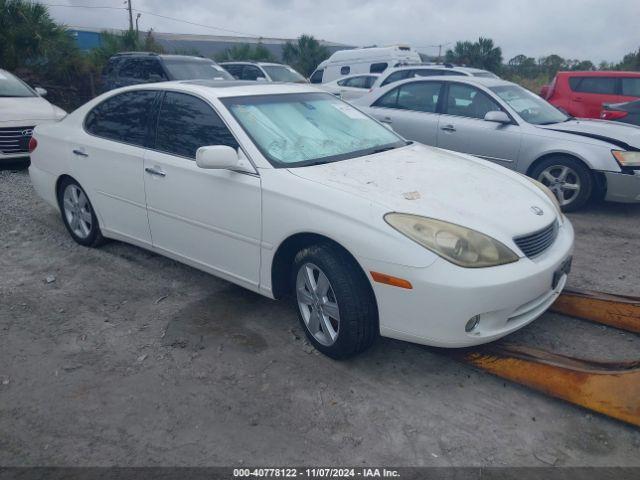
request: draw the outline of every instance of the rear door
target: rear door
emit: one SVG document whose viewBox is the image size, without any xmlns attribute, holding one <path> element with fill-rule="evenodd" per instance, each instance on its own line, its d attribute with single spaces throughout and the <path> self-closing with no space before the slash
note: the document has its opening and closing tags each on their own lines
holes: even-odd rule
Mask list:
<svg viewBox="0 0 640 480">
<path fill-rule="evenodd" d="M 437 147 L 475 155 L 510 168 L 514 168 L 518 158 L 522 136 L 520 126 L 513 124 L 506 125 L 494 122 L 485 121 L 484 116 L 491 111 L 505 111 L 495 100 L 486 93 L 471 85 L 452 82 L 447 82 L 446 92 L 444 98 L 437 137 Z"/>
<path fill-rule="evenodd" d="M 118 235 L 125 236 L 141 244 L 149 245 L 151 240 L 147 218 L 143 171 L 145 148 L 150 139 L 150 120 L 152 116 L 153 107 L 159 93 L 153 90 L 138 90 L 121 93 L 111 97 L 94 107 L 85 118 L 84 133 L 71 148 L 73 175 L 87 193 L 98 215 L 102 228 Z"/>
<path fill-rule="evenodd" d="M 159 111 L 153 148 L 146 153 L 144 175 L 149 223 L 154 246 L 168 255 L 231 280 L 257 287 L 260 256 L 261 222 L 261 202 L 260 179 L 258 175 L 224 170 L 210 170 L 198 168 L 195 161 L 196 150 L 201 146 L 226 145 L 238 149 L 238 143 L 225 124 L 209 103 L 198 97 L 181 92 L 165 92 Z"/>
<path fill-rule="evenodd" d="M 438 124 L 439 120 L 438 107 L 443 83 L 438 81 L 416 81 L 403 84 L 390 90 L 373 104 L 369 111 L 376 119 L 391 126 L 393 130 L 408 139 L 435 146 L 437 141 Z"/>
<path fill-rule="evenodd" d="M 579 118 L 599 118 L 603 103 L 613 103 L 620 100 L 619 89 L 619 78 L 612 76 L 570 76 L 568 80 L 571 93 L 571 98 L 568 110 L 570 114 Z"/>
</svg>

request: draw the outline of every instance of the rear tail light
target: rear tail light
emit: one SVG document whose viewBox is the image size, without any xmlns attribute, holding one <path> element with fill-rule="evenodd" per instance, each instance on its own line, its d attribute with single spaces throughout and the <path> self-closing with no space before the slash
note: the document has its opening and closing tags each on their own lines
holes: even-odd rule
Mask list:
<svg viewBox="0 0 640 480">
<path fill-rule="evenodd" d="M 611 120 L 617 120 L 626 117 L 628 114 L 628 112 L 622 111 L 608 110 L 605 110 L 601 112 L 601 114 L 600 119 Z"/>
<path fill-rule="evenodd" d="M 29 153 L 32 153 L 37 147 L 38 143 L 36 139 L 32 136 L 29 141 L 28 148 Z"/>
</svg>

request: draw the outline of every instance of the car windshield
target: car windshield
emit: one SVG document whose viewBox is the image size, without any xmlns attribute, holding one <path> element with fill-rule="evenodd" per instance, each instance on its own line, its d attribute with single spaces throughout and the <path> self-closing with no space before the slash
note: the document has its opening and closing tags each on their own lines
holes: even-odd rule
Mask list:
<svg viewBox="0 0 640 480">
<path fill-rule="evenodd" d="M 273 81 L 284 82 L 307 83 L 306 79 L 292 68 L 287 66 L 273 66 L 263 65 L 262 67 L 271 78 Z"/>
<path fill-rule="evenodd" d="M 406 145 L 405 141 L 390 130 L 376 122 L 353 107 L 332 95 L 324 93 L 302 93 L 252 96 L 221 99 L 267 159 L 276 167 L 289 167 L 325 163 L 371 154 Z"/>
<path fill-rule="evenodd" d="M 0 71 L 0 97 L 33 97 L 38 95 L 33 90 L 16 77 L 5 71 Z"/>
<path fill-rule="evenodd" d="M 173 79 L 178 80 L 207 79 L 233 80 L 233 77 L 225 70 L 222 67 L 211 61 L 200 60 L 164 59 L 164 63 Z"/>
<path fill-rule="evenodd" d="M 571 118 L 569 117 L 541 98 L 520 86 L 514 85 L 506 85 L 502 86 L 489 87 L 494 92 L 512 108 L 515 110 L 522 119 L 529 123 L 537 125 L 545 125 L 564 122 Z"/>
</svg>

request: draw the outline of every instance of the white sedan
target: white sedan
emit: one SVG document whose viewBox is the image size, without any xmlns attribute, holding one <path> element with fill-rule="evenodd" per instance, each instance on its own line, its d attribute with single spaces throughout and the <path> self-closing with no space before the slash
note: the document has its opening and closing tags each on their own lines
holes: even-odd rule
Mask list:
<svg viewBox="0 0 640 480">
<path fill-rule="evenodd" d="M 519 329 L 541 315 L 558 296 L 567 279 L 574 237 L 572 226 L 559 210 L 554 196 L 537 182 L 503 168 L 469 156 L 412 143 L 332 95 L 304 85 L 187 81 L 142 85 L 110 91 L 79 108 L 59 123 L 37 126 L 30 175 L 37 192 L 59 211 L 70 234 L 80 245 L 97 246 L 106 238 L 119 239 L 170 257 L 272 298 L 292 296 L 302 324 L 313 346 L 333 358 L 345 358 L 367 348 L 379 334 L 428 345 L 462 347 L 491 341 Z"/>
<path fill-rule="evenodd" d="M 378 74 L 360 74 L 343 77 L 333 81 L 321 84 L 316 84 L 316 87 L 333 94 L 347 101 L 362 97 L 370 92 L 374 84 L 380 75 Z"/>
<path fill-rule="evenodd" d="M 4 160 L 14 160 L 29 157 L 28 148 L 34 126 L 44 122 L 57 121 L 66 115 L 65 111 L 51 104 L 42 97 L 46 94 L 46 90 L 39 88 L 33 89 L 12 74 L 0 68 L 0 162 Z"/>
</svg>

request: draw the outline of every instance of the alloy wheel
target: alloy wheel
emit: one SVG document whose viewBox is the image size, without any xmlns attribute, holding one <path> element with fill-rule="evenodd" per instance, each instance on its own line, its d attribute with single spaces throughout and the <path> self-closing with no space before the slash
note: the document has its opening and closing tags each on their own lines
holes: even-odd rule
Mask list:
<svg viewBox="0 0 640 480">
<path fill-rule="evenodd" d="M 316 265 L 312 263 L 304 263 L 298 271 L 296 279 L 296 288 L 297 302 L 306 327 L 311 335 L 322 345 L 329 346 L 333 345 L 338 337 L 340 326 L 340 310 L 331 284 L 325 273 Z"/>
<path fill-rule="evenodd" d="M 553 192 L 561 206 L 565 206 L 571 203 L 577 198 L 580 193 L 582 186 L 580 178 L 576 171 L 565 165 L 552 165 L 543 170 L 539 175 L 538 180 Z"/>
<path fill-rule="evenodd" d="M 93 219 L 90 204 L 85 194 L 80 187 L 74 184 L 68 184 L 64 191 L 63 198 L 63 208 L 65 217 L 70 228 L 75 235 L 82 239 L 86 239 L 91 233 Z"/>
</svg>

